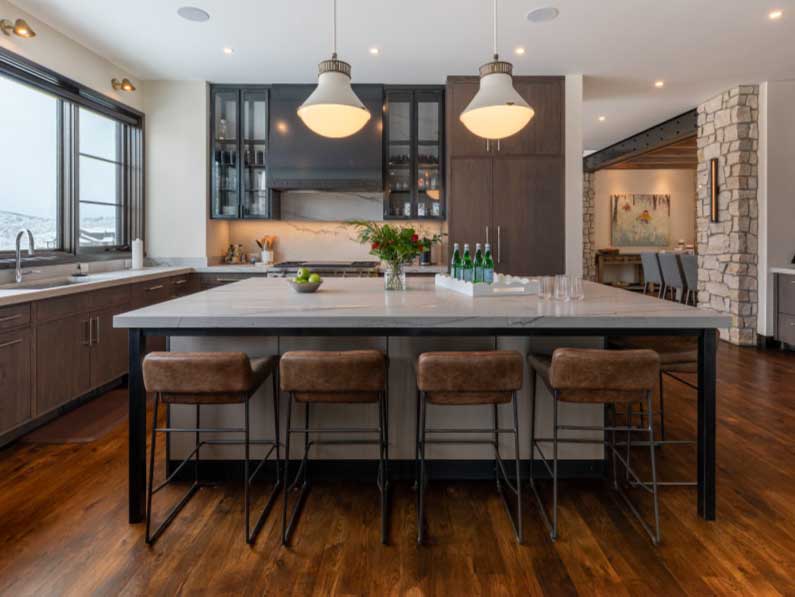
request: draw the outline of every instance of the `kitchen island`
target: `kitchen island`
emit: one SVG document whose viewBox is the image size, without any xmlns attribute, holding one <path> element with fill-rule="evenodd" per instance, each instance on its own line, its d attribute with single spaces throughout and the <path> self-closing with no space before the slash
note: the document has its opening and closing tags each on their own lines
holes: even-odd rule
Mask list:
<svg viewBox="0 0 795 597">
<path fill-rule="evenodd" d="M 557 346 L 600 346 L 606 336 L 629 335 L 690 336 L 699 339 L 697 513 L 708 521 L 715 518 L 715 430 L 717 329 L 730 325 L 727 316 L 593 283 L 585 283 L 585 300 L 572 302 L 543 301 L 534 296 L 473 298 L 435 287 L 433 280 L 414 280 L 406 292 L 384 292 L 382 279 L 327 279 L 317 294 L 295 294 L 282 279 L 250 279 L 115 316 L 114 327 L 129 328 L 130 367 L 129 372 L 130 411 L 129 424 L 129 521 L 140 522 L 145 514 L 146 442 L 146 396 L 143 386 L 141 363 L 147 336 L 170 336 L 173 350 L 242 350 L 253 356 L 280 353 L 299 347 L 339 348 L 377 344 L 390 354 L 390 407 L 399 415 L 390 421 L 390 438 L 398 458 L 408 455 L 414 436 L 412 415 L 414 395 L 410 371 L 412 356 L 423 350 L 480 348 L 486 346 L 550 351 Z M 530 456 L 526 430 L 528 417 L 523 415 L 522 449 Z M 601 417 L 601 411 L 590 411 L 583 416 L 592 421 Z M 541 415 L 539 425 L 549 424 Z"/>
</svg>

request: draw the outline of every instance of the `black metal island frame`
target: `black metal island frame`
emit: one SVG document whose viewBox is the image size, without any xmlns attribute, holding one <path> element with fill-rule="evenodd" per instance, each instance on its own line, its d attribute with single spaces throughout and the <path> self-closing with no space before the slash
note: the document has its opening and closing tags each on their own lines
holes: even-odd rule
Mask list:
<svg viewBox="0 0 795 597">
<path fill-rule="evenodd" d="M 294 294 L 284 280 L 257 278 L 243 281 L 115 316 L 114 327 L 129 328 L 129 523 L 141 522 L 145 515 L 146 450 L 146 395 L 141 372 L 147 336 L 244 338 L 261 337 L 455 337 L 602 338 L 610 336 L 686 336 L 698 338 L 697 514 L 705 520 L 716 519 L 716 373 L 717 329 L 730 325 L 726 316 L 597 284 L 585 283 L 585 300 L 563 303 L 526 296 L 473 298 L 435 287 L 433 280 L 415 280 L 406 292 L 385 292 L 380 279 L 329 279 L 317 294 Z"/>
</svg>

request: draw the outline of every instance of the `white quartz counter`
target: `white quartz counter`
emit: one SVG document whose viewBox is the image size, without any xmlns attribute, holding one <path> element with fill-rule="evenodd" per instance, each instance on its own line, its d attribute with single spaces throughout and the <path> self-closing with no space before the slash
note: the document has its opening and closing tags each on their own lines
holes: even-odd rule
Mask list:
<svg viewBox="0 0 795 597">
<path fill-rule="evenodd" d="M 284 279 L 252 278 L 119 315 L 114 318 L 114 326 L 125 328 L 282 328 L 286 329 L 323 328 L 442 328 L 453 329 L 492 328 L 498 329 L 659 328 L 727 328 L 731 321 L 724 315 L 602 285 L 585 282 L 585 300 L 565 303 L 524 296 L 476 298 L 464 296 L 448 290 L 435 288 L 433 279 L 412 279 L 406 292 L 384 292 L 383 280 L 375 278 L 328 278 L 316 294 L 299 294 L 292 291 Z"/>
<path fill-rule="evenodd" d="M 58 297 L 115 286 L 156 279 L 164 277 L 192 272 L 194 268 L 186 267 L 149 267 L 139 270 L 120 270 L 93 274 L 80 278 L 82 282 L 46 288 L 37 288 L 29 287 L 39 283 L 46 283 L 49 279 L 43 276 L 38 280 L 32 277 L 26 277 L 24 283 L 16 288 L 0 288 L 0 306 L 9 305 Z"/>
</svg>

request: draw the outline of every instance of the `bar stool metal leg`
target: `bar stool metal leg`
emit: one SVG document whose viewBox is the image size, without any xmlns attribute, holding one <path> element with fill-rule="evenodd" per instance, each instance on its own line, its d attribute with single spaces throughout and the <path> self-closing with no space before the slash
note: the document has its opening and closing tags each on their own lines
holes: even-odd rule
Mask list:
<svg viewBox="0 0 795 597">
<path fill-rule="evenodd" d="M 309 488 L 308 474 L 309 452 L 310 445 L 309 436 L 310 404 L 305 402 L 304 425 L 303 430 L 294 431 L 291 425 L 293 394 L 291 391 L 288 400 L 287 423 L 285 442 L 285 463 L 284 476 L 285 490 L 283 516 L 283 535 L 282 539 L 283 545 L 287 545 L 304 502 Z M 293 432 L 300 432 L 304 434 L 304 454 L 294 480 L 291 482 L 289 477 L 290 437 Z M 296 503 L 288 520 L 287 516 L 289 501 L 289 494 L 297 485 L 301 481 L 301 489 Z"/>
<path fill-rule="evenodd" d="M 424 497 L 426 482 L 425 451 L 425 447 L 426 431 L 425 427 L 426 413 L 426 398 L 424 392 L 419 392 L 419 411 L 418 430 L 419 428 L 418 450 L 420 462 L 419 467 L 417 498 L 417 543 L 420 545 L 424 543 L 425 527 L 424 504 Z"/>
</svg>

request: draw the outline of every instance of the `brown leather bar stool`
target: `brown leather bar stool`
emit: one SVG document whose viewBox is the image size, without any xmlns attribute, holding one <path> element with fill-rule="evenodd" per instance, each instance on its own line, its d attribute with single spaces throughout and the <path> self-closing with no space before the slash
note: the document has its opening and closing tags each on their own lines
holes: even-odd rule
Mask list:
<svg viewBox="0 0 795 597">
<path fill-rule="evenodd" d="M 531 454 L 531 466 L 530 481 L 540 512 L 553 540 L 558 538 L 558 444 L 563 443 L 597 443 L 606 445 L 612 458 L 613 485 L 654 543 L 658 545 L 660 538 L 659 511 L 653 423 L 654 417 L 649 415 L 647 427 L 632 427 L 630 419 L 625 426 L 617 426 L 615 408 L 618 403 L 628 408 L 633 404 L 645 403 L 652 414 L 652 394 L 659 372 L 659 356 L 652 350 L 615 351 L 592 349 L 558 348 L 552 356 L 531 354 L 527 358 L 531 369 L 531 391 L 533 395 L 530 438 Z M 604 404 L 607 408 L 607 426 L 559 425 L 559 406 L 560 402 L 588 404 Z M 654 514 L 654 529 L 650 528 L 618 482 L 617 461 L 621 462 L 627 473 L 637 485 L 652 494 Z M 536 374 L 540 377 L 553 396 L 553 438 L 535 438 L 536 397 L 535 392 Z M 651 483 L 643 483 L 630 465 L 631 433 L 641 431 L 648 433 L 651 464 Z M 553 509 L 551 522 L 535 484 L 534 454 L 537 449 L 553 483 Z M 591 440 L 580 438 L 559 438 L 560 430 L 581 430 L 610 432 L 605 439 Z M 626 433 L 626 456 L 621 455 L 616 439 L 616 432 Z M 552 468 L 539 443 L 552 443 Z"/>
<path fill-rule="evenodd" d="M 521 389 L 523 378 L 523 359 L 521 354 L 515 351 L 475 351 L 471 352 L 432 352 L 420 354 L 417 364 L 417 385 L 418 389 L 416 455 L 417 481 L 417 544 L 424 543 L 425 529 L 424 492 L 427 484 L 426 467 L 426 444 L 474 444 L 493 445 L 495 453 L 495 473 L 497 489 L 502 498 L 518 542 L 523 542 L 522 517 L 522 504 L 517 401 L 516 392 Z M 464 429 L 460 428 L 426 428 L 426 412 L 428 403 L 435 406 L 491 405 L 493 409 L 493 428 Z M 499 440 L 501 434 L 512 434 L 514 438 L 515 462 L 515 481 L 511 482 L 500 455 Z M 513 427 L 507 429 L 499 427 L 498 405 L 511 402 L 513 411 Z M 444 439 L 428 438 L 428 434 L 492 434 L 491 439 Z M 503 482 L 516 497 L 515 515 L 513 515 L 502 487 Z"/>
<path fill-rule="evenodd" d="M 686 337 L 672 336 L 666 337 L 644 336 L 623 336 L 621 337 L 609 337 L 607 343 L 608 347 L 619 350 L 646 349 L 655 351 L 659 356 L 660 360 L 659 389 L 659 439 L 655 443 L 659 447 L 671 444 L 682 445 L 696 445 L 696 440 L 666 440 L 665 423 L 665 411 L 663 375 L 681 383 L 694 390 L 698 391 L 698 386 L 677 375 L 683 373 L 698 373 L 698 339 L 694 337 Z M 696 481 L 659 481 L 657 485 L 666 486 L 697 486 Z M 638 413 L 642 420 L 645 415 L 642 409 Z M 634 416 L 630 410 L 627 416 Z"/>
<path fill-rule="evenodd" d="M 146 521 L 146 543 L 152 544 L 202 485 L 199 475 L 200 463 L 200 448 L 204 445 L 243 445 L 245 450 L 244 469 L 244 506 L 246 543 L 253 543 L 281 488 L 280 475 L 278 389 L 276 374 L 277 357 L 249 359 L 245 353 L 229 352 L 186 353 L 174 352 L 152 352 L 143 360 L 143 375 L 146 391 L 155 393 L 148 478 Z M 194 449 L 160 485 L 153 487 L 157 432 L 170 433 L 187 432 L 195 434 Z M 194 481 L 184 496 L 170 511 L 157 529 L 150 534 L 153 495 L 170 483 L 189 461 L 194 456 Z M 273 392 L 274 440 L 250 440 L 249 400 L 270 375 L 273 380 Z M 250 484 L 273 453 L 276 457 L 276 481 L 267 502 L 252 531 L 250 531 Z M 243 404 L 245 416 L 243 427 L 225 428 L 200 428 L 201 405 L 225 405 Z M 195 427 L 188 428 L 157 427 L 159 403 L 196 406 Z M 263 445 L 270 447 L 253 472 L 249 474 L 250 444 Z M 243 433 L 243 440 L 201 440 L 201 433 L 215 433 L 219 432 Z"/>
<path fill-rule="evenodd" d="M 280 361 L 280 377 L 282 390 L 289 393 L 285 447 L 285 490 L 282 526 L 283 530 L 283 544 L 287 545 L 309 488 L 309 454 L 311 446 L 325 444 L 348 445 L 374 444 L 379 446 L 379 462 L 377 483 L 381 499 L 381 531 L 382 543 L 387 544 L 388 526 L 388 430 L 387 363 L 385 355 L 378 350 L 329 351 L 291 351 L 284 354 Z M 342 428 L 326 427 L 310 428 L 310 408 L 312 404 L 352 404 L 377 404 L 379 417 L 378 428 L 346 427 Z M 288 472 L 290 459 L 290 438 L 293 433 L 304 435 L 304 454 L 295 478 L 291 483 Z M 378 439 L 311 440 L 309 435 L 319 433 L 347 434 L 360 433 L 378 433 Z M 304 424 L 302 428 L 292 428 L 291 423 L 293 402 L 304 403 Z M 300 494 L 288 520 L 288 495 L 301 482 Z"/>
</svg>

